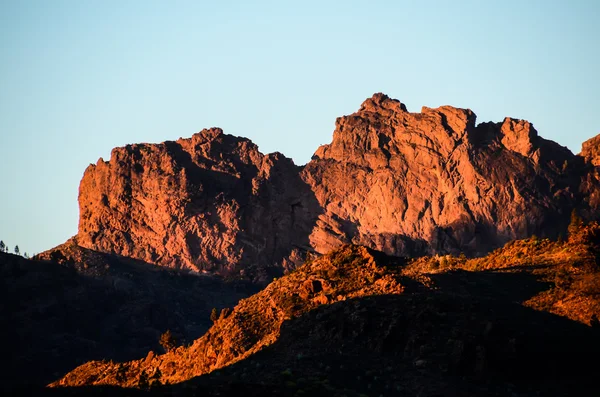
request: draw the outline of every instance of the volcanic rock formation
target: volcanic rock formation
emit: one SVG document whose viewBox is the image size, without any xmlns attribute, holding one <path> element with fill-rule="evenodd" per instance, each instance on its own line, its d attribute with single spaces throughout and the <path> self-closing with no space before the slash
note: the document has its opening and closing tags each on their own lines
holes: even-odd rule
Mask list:
<svg viewBox="0 0 600 397">
<path fill-rule="evenodd" d="M 308 252 L 324 253 L 344 243 L 362 244 L 395 255 L 415 255 L 427 253 L 453 253 L 480 254 L 502 245 L 506 241 L 531 235 L 555 237 L 565 231 L 572 209 L 578 208 L 586 218 L 593 218 L 600 203 L 596 142 L 590 140 L 583 153 L 586 160 L 554 142 L 541 138 L 530 122 L 506 118 L 502 123 L 477 123 L 473 111 L 445 106 L 435 109 L 424 107 L 420 113 L 410 113 L 401 102 L 377 93 L 365 101 L 358 112 L 338 119 L 331 144 L 320 146 L 310 162 L 301 168 L 279 153 L 263 155 L 250 140 L 227 135 L 217 128 L 203 130 L 190 138 L 159 144 L 138 144 L 114 149 L 108 162 L 101 159 L 86 170 L 79 189 L 80 220 L 76 243 L 86 248 L 131 257 L 164 266 L 247 276 L 265 281 L 283 269 L 295 268 Z"/>
</svg>

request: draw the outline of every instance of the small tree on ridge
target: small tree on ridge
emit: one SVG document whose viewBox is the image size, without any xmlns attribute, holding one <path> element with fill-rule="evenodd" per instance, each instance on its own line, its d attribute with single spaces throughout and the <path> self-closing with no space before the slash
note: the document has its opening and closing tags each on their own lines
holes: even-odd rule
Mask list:
<svg viewBox="0 0 600 397">
<path fill-rule="evenodd" d="M 569 236 L 573 236 L 575 234 L 580 230 L 583 225 L 583 221 L 579 214 L 578 214 L 576 209 L 573 209 L 571 213 L 571 221 L 568 227 L 568 230 Z"/>
<path fill-rule="evenodd" d="M 170 330 L 168 330 L 162 334 L 159 341 L 165 352 L 169 352 L 177 347 L 177 342 Z"/>
</svg>

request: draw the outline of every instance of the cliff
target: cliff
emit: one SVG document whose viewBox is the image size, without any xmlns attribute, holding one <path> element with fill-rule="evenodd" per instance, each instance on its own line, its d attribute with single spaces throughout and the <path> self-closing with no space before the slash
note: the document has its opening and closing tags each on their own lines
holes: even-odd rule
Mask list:
<svg viewBox="0 0 600 397">
<path fill-rule="evenodd" d="M 101 159 L 85 171 L 79 191 L 80 219 L 76 242 L 83 247 L 138 259 L 163 266 L 234 275 L 265 281 L 300 264 L 308 252 L 322 254 L 345 243 L 361 244 L 394 255 L 417 255 L 439 253 L 482 255 L 510 240 L 534 235 L 554 237 L 565 233 L 571 211 L 576 209 L 589 219 L 595 219 L 600 200 L 600 185 L 594 161 L 597 140 L 589 141 L 580 157 L 558 144 L 540 137 L 530 122 L 508 118 L 498 123 L 477 123 L 473 111 L 446 106 L 434 109 L 425 107 L 418 113 L 410 113 L 402 103 L 379 93 L 365 101 L 356 113 L 338 118 L 331 143 L 318 148 L 310 162 L 301 168 L 279 153 L 265 155 L 248 139 L 231 136 L 216 128 L 201 131 L 190 138 L 159 144 L 136 144 L 114 149 L 108 162 Z"/>
</svg>

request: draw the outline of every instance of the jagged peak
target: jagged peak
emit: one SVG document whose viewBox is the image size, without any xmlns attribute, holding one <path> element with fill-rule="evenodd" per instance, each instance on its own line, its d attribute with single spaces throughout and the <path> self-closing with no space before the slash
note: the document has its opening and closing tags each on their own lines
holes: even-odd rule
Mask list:
<svg viewBox="0 0 600 397">
<path fill-rule="evenodd" d="M 595 166 L 600 166 L 600 134 L 583 142 L 581 151 L 580 156 L 584 157 L 587 161 Z"/>
<path fill-rule="evenodd" d="M 421 114 L 438 114 L 442 117 L 442 122 L 446 127 L 459 134 L 462 134 L 474 128 L 476 123 L 476 114 L 471 110 L 446 105 L 436 108 L 431 108 L 424 106 L 422 107 Z"/>
<path fill-rule="evenodd" d="M 199 138 L 203 139 L 210 138 L 208 139 L 213 139 L 219 136 L 224 135 L 224 131 L 221 128 L 217 127 L 212 127 L 210 128 L 206 128 L 192 135 L 191 139 L 193 140 Z M 179 138 L 182 139 L 184 138 Z"/>
<path fill-rule="evenodd" d="M 534 151 L 538 135 L 537 131 L 529 121 L 525 120 L 517 119 L 506 117 L 500 127 L 500 140 L 505 147 L 510 150 L 521 154 L 524 156 L 529 156 Z"/>
<path fill-rule="evenodd" d="M 391 98 L 385 94 L 381 93 L 375 93 L 372 97 L 365 100 L 361 105 L 359 112 L 366 111 L 376 112 L 382 109 L 387 109 L 392 110 L 398 112 L 407 112 L 406 106 L 398 100 Z"/>
</svg>

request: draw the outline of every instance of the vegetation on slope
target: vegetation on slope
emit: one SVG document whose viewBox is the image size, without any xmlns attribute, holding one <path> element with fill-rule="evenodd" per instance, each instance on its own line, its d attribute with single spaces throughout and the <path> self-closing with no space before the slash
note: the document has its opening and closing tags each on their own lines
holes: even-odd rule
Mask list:
<svg viewBox="0 0 600 397">
<path fill-rule="evenodd" d="M 376 261 L 377 253 L 361 246 L 347 246 L 308 263 L 286 276 L 274 281 L 259 293 L 241 301 L 233 310 L 223 310 L 211 329 L 202 337 L 189 346 L 176 349 L 166 354 L 157 355 L 150 351 L 146 359 L 116 364 L 109 362 L 90 362 L 76 369 L 53 385 L 115 384 L 125 386 L 138 386 L 148 378 L 159 384 L 180 382 L 239 361 L 274 343 L 278 339 L 283 322 L 297 317 L 319 306 L 358 297 L 374 295 L 399 294 L 405 289 L 400 281 L 398 264 L 388 260 Z"/>
<path fill-rule="evenodd" d="M 445 273 L 462 270 L 471 272 L 524 273 L 534 275 L 537 281 L 546 283 L 548 288 L 532 296 L 522 304 L 538 310 L 556 314 L 589 325 L 597 324 L 600 313 L 600 268 L 598 263 L 600 252 L 600 226 L 594 222 L 588 225 L 571 228 L 568 240 L 552 241 L 548 239 L 540 239 L 535 236 L 527 239 L 513 241 L 481 258 L 467 259 L 463 257 L 443 256 L 425 257 L 414 260 L 405 270 L 404 274 L 418 279 L 427 284 L 429 279 L 428 274 Z M 508 286 L 513 290 L 522 286 Z"/>
<path fill-rule="evenodd" d="M 573 229 L 567 242 L 533 238 L 512 242 L 483 258 L 470 259 L 449 256 L 420 258 L 410 261 L 389 257 L 361 246 L 345 246 L 317 259 L 309 261 L 295 271 L 273 282 L 258 294 L 243 300 L 234 308 L 221 311 L 210 331 L 189 346 L 183 346 L 161 355 L 150 352 L 145 359 L 120 363 L 97 361 L 85 363 L 51 386 L 113 385 L 138 388 L 156 393 L 235 395 L 243 391 L 247 395 L 469 395 L 565 395 L 590 392 L 594 387 L 594 370 L 587 363 L 588 358 L 600 353 L 597 319 L 600 314 L 600 273 L 597 262 L 600 227 L 594 223 Z"/>
</svg>

